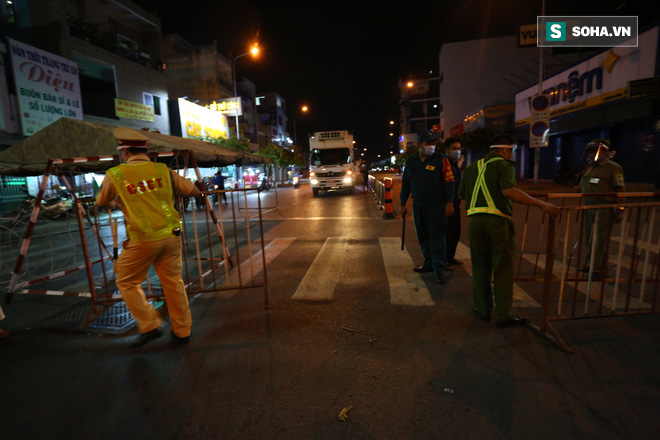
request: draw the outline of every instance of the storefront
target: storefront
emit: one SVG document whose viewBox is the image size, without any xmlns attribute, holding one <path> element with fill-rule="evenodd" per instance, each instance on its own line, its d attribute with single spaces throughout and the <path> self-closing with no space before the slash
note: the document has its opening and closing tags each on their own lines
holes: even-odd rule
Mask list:
<svg viewBox="0 0 660 440">
<path fill-rule="evenodd" d="M 659 71 L 658 63 L 659 27 L 655 26 L 639 34 L 638 47 L 616 47 L 607 49 L 544 80 L 543 91 L 550 96 L 550 135 L 548 147 L 541 148 L 539 172 L 539 179 L 569 180 L 571 176 L 582 170 L 585 165 L 584 147 L 591 139 L 600 138 L 609 139 L 616 153 L 615 161 L 622 165 L 628 182 L 653 184 L 660 188 L 658 173 L 660 166 L 660 95 L 657 88 Z M 538 92 L 538 84 L 516 94 L 515 107 L 515 137 L 520 140 L 527 140 L 520 150 L 521 175 L 528 180 L 533 177 L 534 162 L 534 151 L 528 148 L 531 98 Z M 636 93 L 635 88 L 645 84 L 646 93 Z"/>
</svg>

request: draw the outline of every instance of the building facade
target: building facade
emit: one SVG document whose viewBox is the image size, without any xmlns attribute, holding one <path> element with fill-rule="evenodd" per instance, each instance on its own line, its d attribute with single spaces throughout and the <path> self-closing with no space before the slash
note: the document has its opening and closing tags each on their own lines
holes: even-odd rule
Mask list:
<svg viewBox="0 0 660 440">
<path fill-rule="evenodd" d="M 265 144 L 270 143 L 283 146 L 291 146 L 292 140 L 287 128 L 288 120 L 286 106 L 286 101 L 277 93 L 271 92 L 257 96 L 256 100 L 257 106 L 257 112 Z"/>
<path fill-rule="evenodd" d="M 439 75 L 431 73 L 424 74 L 415 74 L 399 79 L 400 99 L 399 103 L 400 113 L 400 118 L 399 125 L 402 134 L 415 134 L 422 131 L 431 129 L 440 130 L 440 114 L 441 108 L 440 104 L 439 81 Z"/>
<path fill-rule="evenodd" d="M 16 139 L 9 140 L 2 136 L 5 149 L 17 139 L 32 134 L 61 117 L 65 117 L 153 131 L 169 134 L 170 126 L 167 105 L 168 96 L 166 80 L 162 68 L 160 21 L 154 12 L 128 0 L 101 2 L 93 0 L 22 0 L 3 3 L 2 14 L 2 81 L 2 130 Z M 22 189 L 30 183 L 24 179 L 21 183 L 4 176 L 1 192 L 3 205 L 0 209 L 8 210 L 25 197 Z"/>
<path fill-rule="evenodd" d="M 644 183 L 660 188 L 660 72 L 658 51 L 660 46 L 660 27 L 657 25 L 639 33 L 637 47 L 619 46 L 602 50 L 553 75 L 543 78 L 542 91 L 550 97 L 550 133 L 548 147 L 540 148 L 539 179 L 552 179 L 560 175 L 575 175 L 586 166 L 584 148 L 590 139 L 600 138 L 609 139 L 616 154 L 614 160 L 624 168 L 626 182 Z M 525 142 L 529 140 L 530 100 L 540 90 L 537 83 L 515 94 L 515 136 Z M 533 166 L 532 151 L 522 148 L 524 169 L 526 176 L 531 176 Z"/>
</svg>

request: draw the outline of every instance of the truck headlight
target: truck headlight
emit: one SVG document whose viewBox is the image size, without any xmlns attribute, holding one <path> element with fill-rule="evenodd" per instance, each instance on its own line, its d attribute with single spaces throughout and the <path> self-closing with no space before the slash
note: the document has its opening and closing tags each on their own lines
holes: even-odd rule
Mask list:
<svg viewBox="0 0 660 440">
<path fill-rule="evenodd" d="M 320 182 L 316 179 L 311 179 L 310 182 L 312 185 L 315 185 L 319 183 Z"/>
<path fill-rule="evenodd" d="M 352 182 L 352 178 L 350 177 L 345 177 L 343 180 L 344 183 L 351 184 Z"/>
</svg>

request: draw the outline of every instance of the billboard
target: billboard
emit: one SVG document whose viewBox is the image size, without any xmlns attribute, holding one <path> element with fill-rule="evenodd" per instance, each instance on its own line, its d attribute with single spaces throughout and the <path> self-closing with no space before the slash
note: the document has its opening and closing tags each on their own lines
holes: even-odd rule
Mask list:
<svg viewBox="0 0 660 440">
<path fill-rule="evenodd" d="M 115 98 L 115 113 L 117 117 L 121 117 L 152 122 L 155 121 L 154 107 L 152 106 L 134 102 Z"/>
<path fill-rule="evenodd" d="M 628 99 L 628 83 L 635 80 L 653 77 L 655 73 L 658 50 L 658 34 L 659 30 L 657 26 L 639 35 L 639 47 L 618 46 L 595 55 L 576 65 L 543 80 L 543 93 L 550 96 L 549 110 L 551 118 L 556 118 L 573 112 L 580 111 L 611 102 Z M 530 123 L 530 114 L 532 99 L 539 91 L 538 85 L 533 85 L 516 94 L 515 103 L 515 126 L 519 127 Z"/>
<path fill-rule="evenodd" d="M 82 120 L 83 116 L 82 102 L 77 63 L 9 38 L 9 50 L 15 82 L 22 129 L 22 133 L 27 136 L 31 135 L 62 117 L 67 117 Z"/>
<path fill-rule="evenodd" d="M 227 139 L 229 130 L 227 118 L 220 113 L 179 98 L 178 103 L 181 125 L 182 137 L 187 138 L 215 139 L 222 138 Z"/>
<path fill-rule="evenodd" d="M 243 115 L 242 102 L 240 98 L 233 97 L 222 100 L 218 102 L 214 101 L 210 104 L 205 107 L 211 110 L 216 111 L 228 116 L 235 117 L 238 113 L 238 117 L 239 116 Z"/>
</svg>

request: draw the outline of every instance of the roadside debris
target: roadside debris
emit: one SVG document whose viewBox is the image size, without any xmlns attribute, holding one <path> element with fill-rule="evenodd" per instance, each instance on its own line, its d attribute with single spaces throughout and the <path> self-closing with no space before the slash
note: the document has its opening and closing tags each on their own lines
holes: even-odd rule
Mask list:
<svg viewBox="0 0 660 440">
<path fill-rule="evenodd" d="M 347 414 L 350 409 L 354 408 L 353 404 L 342 409 L 338 415 L 338 419 L 342 421 L 343 421 L 347 420 L 348 416 Z"/>
</svg>

